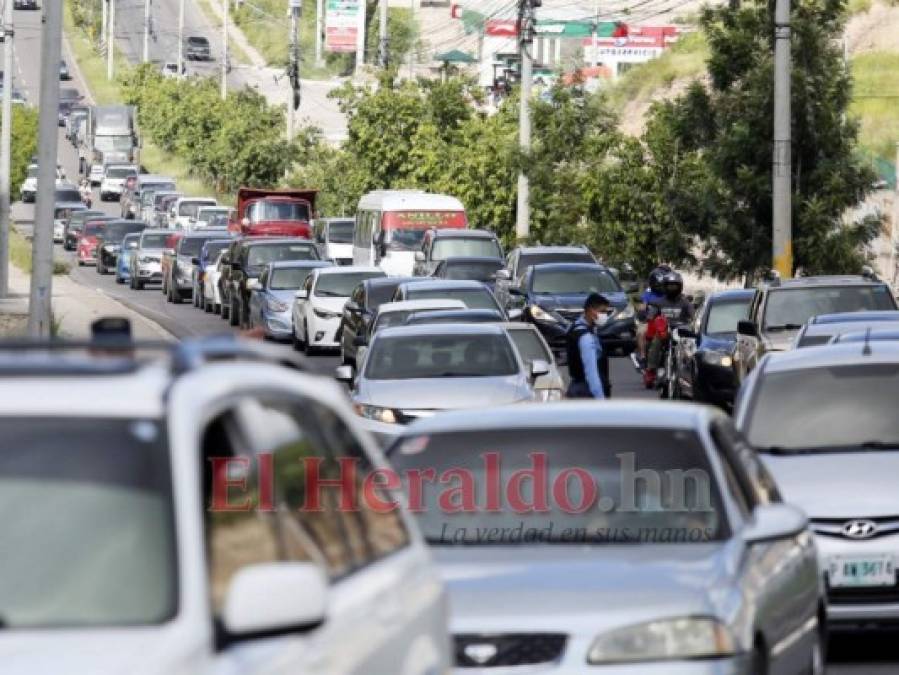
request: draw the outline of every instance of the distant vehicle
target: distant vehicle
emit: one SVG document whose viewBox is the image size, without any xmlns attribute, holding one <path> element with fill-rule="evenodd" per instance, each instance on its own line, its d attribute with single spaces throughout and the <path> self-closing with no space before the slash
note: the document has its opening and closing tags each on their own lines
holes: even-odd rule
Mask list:
<svg viewBox="0 0 899 675">
<path fill-rule="evenodd" d="M 78 186 L 71 183 L 66 183 L 57 181 L 55 189 L 55 202 L 81 203 L 81 194 Z"/>
<path fill-rule="evenodd" d="M 549 366 L 549 372 L 545 375 L 535 378 L 534 387 L 536 400 L 545 402 L 561 400 L 564 396 L 565 384 L 549 346 L 536 328 L 530 324 L 519 322 L 508 322 L 503 325 L 523 361 L 530 368 L 535 361 L 545 361 Z"/>
<path fill-rule="evenodd" d="M 372 336 L 382 329 L 392 327 L 406 325 L 407 319 L 417 312 L 452 311 L 470 311 L 462 300 L 437 298 L 439 299 L 421 299 L 392 302 L 385 302 L 379 306 L 368 333 L 356 337 L 355 342 L 357 347 L 366 346 L 370 341 Z"/>
<path fill-rule="evenodd" d="M 509 291 L 510 287 L 519 287 L 528 269 L 534 265 L 552 263 L 597 263 L 596 259 L 586 246 L 519 246 L 514 249 L 506 256 L 506 268 L 497 272 L 495 290 L 497 298 L 503 306 L 508 307 L 512 301 Z"/>
<path fill-rule="evenodd" d="M 119 219 L 107 222 L 105 227 L 98 237 L 97 244 L 97 257 L 96 270 L 98 274 L 103 275 L 116 271 L 119 256 L 124 238 L 128 235 L 139 234 L 147 227 L 145 223 L 132 220 Z"/>
<path fill-rule="evenodd" d="M 106 201 L 119 200 L 123 191 L 126 179 L 131 176 L 137 176 L 139 172 L 137 167 L 132 165 L 106 165 L 103 177 L 100 184 L 99 195 L 101 201 Z"/>
<path fill-rule="evenodd" d="M 122 217 L 129 218 L 136 218 L 142 211 L 144 191 L 148 192 L 176 192 L 175 181 L 169 177 L 151 174 L 140 174 L 134 186 L 124 192 L 121 199 Z M 152 218 L 143 217 L 144 221 L 152 224 Z"/>
<path fill-rule="evenodd" d="M 169 230 L 151 229 L 142 231 L 137 250 L 132 253 L 129 284 L 132 290 L 142 290 L 147 283 L 158 283 L 162 282 L 161 260 L 167 239 L 172 234 Z"/>
<path fill-rule="evenodd" d="M 413 190 L 383 190 L 369 193 L 361 197 L 357 207 L 353 254 L 354 265 L 367 266 L 380 266 L 391 276 L 412 276 L 415 264 L 415 252 L 420 250 L 426 232 L 432 228 L 451 229 L 466 229 L 468 224 L 464 207 L 460 201 L 454 197 Z"/>
<path fill-rule="evenodd" d="M 363 345 L 368 339 L 374 318 L 380 306 L 390 301 L 397 287 L 403 282 L 415 280 L 415 277 L 393 277 L 389 277 L 369 279 L 357 286 L 353 291 L 348 302 L 344 305 L 341 334 L 341 363 L 346 364 L 356 364 L 357 348 L 356 344 L 361 336 Z"/>
<path fill-rule="evenodd" d="M 380 268 L 372 267 L 339 266 L 314 270 L 307 278 L 303 286 L 296 293 L 296 298 L 293 304 L 293 343 L 295 348 L 302 349 L 308 354 L 324 349 L 335 349 L 339 347 L 342 314 L 345 305 L 356 286 L 368 279 L 387 276 Z"/>
<path fill-rule="evenodd" d="M 460 309 L 420 310 L 411 312 L 406 318 L 402 325 L 450 324 L 463 323 L 501 323 L 505 321 L 505 316 L 499 309 L 475 309 L 464 308 Z"/>
<path fill-rule="evenodd" d="M 218 206 L 217 200 L 213 198 L 199 197 L 181 197 L 174 202 L 171 206 L 168 215 L 168 225 L 171 229 L 188 230 L 192 230 L 195 223 L 199 208 L 204 207 L 214 207 Z"/>
<path fill-rule="evenodd" d="M 528 672 L 550 675 L 599 673 L 675 675 L 823 673 L 827 635 L 823 605 L 823 585 L 806 516 L 758 484 L 758 459 L 729 442 L 736 434 L 726 416 L 714 408 L 645 401 L 510 406 L 450 412 L 419 420 L 405 428 L 388 452 L 388 460 L 401 476 L 490 476 L 498 485 L 509 486 L 536 474 L 540 490 L 526 488 L 527 497 L 514 503 L 478 487 L 472 506 L 451 510 L 439 506 L 450 493 L 428 485 L 414 504 L 416 517 L 448 587 L 451 631 L 456 657 L 454 673 Z M 582 475 L 565 489 L 557 479 L 570 473 Z M 598 508 L 581 485 L 608 503 Z"/>
<path fill-rule="evenodd" d="M 227 235 L 227 231 L 223 228 L 219 230 L 213 229 L 195 232 L 186 232 L 177 244 L 173 256 L 172 264 L 167 271 L 168 277 L 164 282 L 168 302 L 178 304 L 186 297 L 192 297 L 194 287 L 193 283 L 195 268 L 199 262 L 198 258 L 204 245 L 208 242 L 214 240 L 219 240 Z"/>
<path fill-rule="evenodd" d="M 65 60 L 61 60 L 59 67 L 59 79 L 63 81 L 67 81 L 71 79 L 71 76 L 67 65 Z"/>
<path fill-rule="evenodd" d="M 431 276 L 438 279 L 459 280 L 470 280 L 482 282 L 492 290 L 495 288 L 496 274 L 499 270 L 504 268 L 505 263 L 501 258 L 485 257 L 446 257 L 437 264 Z"/>
<path fill-rule="evenodd" d="M 489 288 L 479 282 L 467 281 L 434 280 L 427 278 L 417 278 L 421 280 L 404 283 L 398 286 L 392 301 L 423 299 L 458 299 L 465 303 L 468 308 L 475 309 L 497 309 L 505 318 L 506 312 L 498 303 Z M 517 318 L 516 314 L 511 318 Z"/>
<path fill-rule="evenodd" d="M 212 60 L 211 47 L 208 39 L 201 36 L 189 36 L 185 39 L 184 48 L 184 59 L 194 61 L 208 61 Z"/>
<path fill-rule="evenodd" d="M 314 240 L 319 244 L 325 257 L 334 260 L 337 265 L 353 265 L 353 240 L 355 225 L 355 220 L 351 218 L 320 218 L 313 221 Z"/>
<path fill-rule="evenodd" d="M 37 10 L 40 8 L 38 4 L 37 0 L 13 0 L 13 5 L 14 9 L 19 10 Z"/>
<path fill-rule="evenodd" d="M 192 219 L 189 229 L 200 229 L 208 227 L 228 227 L 229 222 L 234 212 L 234 208 L 223 206 L 200 206 L 197 210 L 196 217 Z"/>
<path fill-rule="evenodd" d="M 108 105 L 91 107 L 86 143 L 91 165 L 126 164 L 140 166 L 138 155 L 139 141 L 136 119 L 136 110 L 134 106 L 120 105 Z"/>
<path fill-rule="evenodd" d="M 34 203 L 37 191 L 38 169 L 38 164 L 30 164 L 27 168 L 25 179 L 20 187 L 20 194 L 21 198 L 24 203 Z M 65 182 L 66 177 L 64 172 L 61 167 L 57 167 L 56 178 L 57 187 Z"/>
<path fill-rule="evenodd" d="M 178 66 L 177 62 L 166 62 L 161 69 L 161 73 L 163 77 L 170 78 L 178 78 L 179 76 Z M 180 75 L 184 74 L 183 69 Z"/>
<path fill-rule="evenodd" d="M 19 90 L 14 88 L 11 97 L 11 101 L 13 105 L 27 105 L 28 103 L 27 98 L 23 92 Z"/>
<path fill-rule="evenodd" d="M 101 163 L 96 163 L 91 165 L 88 176 L 88 179 L 92 187 L 98 187 L 102 182 L 105 175 L 105 166 Z"/>
<path fill-rule="evenodd" d="M 845 332 L 862 330 L 866 327 L 880 327 L 886 324 L 899 321 L 899 311 L 857 311 L 833 314 L 820 315 L 810 318 L 795 337 L 793 348 L 801 348 L 827 344 L 836 336 Z"/>
<path fill-rule="evenodd" d="M 205 305 L 205 284 L 208 271 L 217 259 L 220 252 L 228 248 L 232 240 L 226 233 L 204 241 L 199 254 L 193 262 L 192 283 L 193 305 L 207 312 L 212 310 Z"/>
<path fill-rule="evenodd" d="M 170 213 L 171 205 L 183 196 L 183 193 L 166 190 L 157 190 L 151 189 L 144 192 L 141 196 L 141 210 L 144 215 L 144 219 L 151 223 L 154 227 L 161 228 L 168 228 L 168 214 Z"/>
<path fill-rule="evenodd" d="M 86 206 L 80 200 L 76 202 L 57 202 L 54 207 L 53 239 L 54 243 L 64 243 L 66 223 L 73 213 L 80 211 L 86 210 Z"/>
<path fill-rule="evenodd" d="M 296 237 L 312 240 L 311 223 L 315 215 L 314 208 L 317 190 L 288 190 L 240 188 L 237 194 L 237 207 L 228 228 L 234 233 L 245 236 Z"/>
<path fill-rule="evenodd" d="M 503 251 L 496 234 L 488 230 L 470 229 L 433 229 L 425 231 L 420 250 L 416 251 L 413 274 L 417 276 L 432 276 L 440 262 L 449 258 L 469 257 L 503 259 Z"/>
<path fill-rule="evenodd" d="M 82 231 L 84 222 L 88 219 L 93 219 L 106 216 L 102 211 L 86 209 L 72 212 L 66 222 L 64 233 L 64 237 L 63 246 L 64 250 L 72 251 L 76 249 L 78 237 Z M 110 215 L 109 218 L 114 218 Z"/>
<path fill-rule="evenodd" d="M 77 254 L 78 266 L 84 266 L 90 264 L 95 264 L 97 259 L 97 246 L 98 240 L 107 223 L 112 219 L 108 217 L 100 217 L 85 220 L 80 234 L 77 241 Z"/>
<path fill-rule="evenodd" d="M 226 257 L 229 249 L 225 248 L 218 253 L 214 258 L 211 258 L 211 262 L 206 264 L 203 280 L 203 308 L 205 312 L 211 312 L 216 314 L 220 314 L 222 306 L 221 295 L 221 287 L 220 283 L 222 262 Z"/>
<path fill-rule="evenodd" d="M 140 232 L 126 235 L 122 242 L 116 265 L 115 274 L 116 283 L 123 284 L 130 282 L 131 256 L 138 249 L 140 238 Z"/>
<path fill-rule="evenodd" d="M 307 279 L 315 269 L 333 266 L 333 262 L 325 260 L 309 260 L 272 263 L 261 273 L 259 280 L 259 288 L 252 290 L 250 297 L 250 327 L 262 327 L 266 338 L 277 340 L 289 340 L 293 337 L 292 320 L 292 313 L 296 292 L 303 287 Z"/>
</svg>

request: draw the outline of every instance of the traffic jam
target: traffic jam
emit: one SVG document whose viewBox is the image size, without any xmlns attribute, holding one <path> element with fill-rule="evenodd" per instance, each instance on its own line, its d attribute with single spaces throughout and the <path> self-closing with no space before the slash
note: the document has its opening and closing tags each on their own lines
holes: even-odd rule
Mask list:
<svg viewBox="0 0 899 675">
<path fill-rule="evenodd" d="M 57 254 L 116 282 L 126 300 L 161 292 L 167 304 L 193 306 L 193 317 L 220 317 L 221 335 L 157 344 L 132 341 L 126 320 L 99 319 L 91 342 L 0 345 L 4 449 L 0 457 L 0 499 L 6 512 L 0 606 L 0 673 L 300 673 L 388 675 L 555 673 L 823 673 L 833 634 L 889 627 L 899 619 L 899 503 L 893 479 L 899 469 L 899 311 L 891 287 L 866 268 L 854 276 L 765 277 L 752 287 L 688 294 L 683 274 L 661 263 L 640 275 L 629 265 L 611 266 L 583 245 L 504 245 L 497 235 L 472 223 L 456 196 L 387 189 L 364 194 L 351 216 L 324 217 L 316 212 L 316 190 L 242 188 L 233 205 L 182 194 L 173 178 L 142 173 L 127 144 L 108 139 L 105 164 L 82 157 L 80 186 L 58 173 L 54 230 Z M 129 123 L 127 112 L 75 107 L 66 122 L 71 141 L 89 125 Z M 636 370 L 645 397 L 618 396 L 614 363 Z M 324 376 L 314 356 L 338 359 Z M 34 165 L 21 194 L 34 198 Z"/>
</svg>

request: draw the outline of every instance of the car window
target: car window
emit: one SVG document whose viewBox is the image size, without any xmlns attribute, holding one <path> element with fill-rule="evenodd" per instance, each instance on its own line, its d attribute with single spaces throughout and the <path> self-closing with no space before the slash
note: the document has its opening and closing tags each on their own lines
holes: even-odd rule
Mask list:
<svg viewBox="0 0 899 675">
<path fill-rule="evenodd" d="M 365 377 L 374 380 L 396 380 L 426 378 L 470 377 L 497 377 L 515 375 L 520 370 L 507 335 L 485 333 L 472 335 L 447 334 L 381 337 L 373 343 L 366 361 Z"/>
<path fill-rule="evenodd" d="M 479 288 L 457 289 L 416 289 L 414 283 L 406 289 L 406 300 L 431 299 L 460 300 L 470 309 L 498 309 L 499 307 L 492 293 L 485 287 Z"/>
<path fill-rule="evenodd" d="M 252 246 L 248 249 L 247 262 L 247 267 L 258 267 L 273 262 L 300 260 L 313 260 L 318 259 L 315 247 L 308 244 L 271 244 L 267 245 Z"/>
<path fill-rule="evenodd" d="M 445 260 L 438 265 L 438 271 L 435 271 L 435 276 L 455 280 L 471 280 L 485 282 L 494 280 L 496 272 L 503 267 L 503 262 L 499 259 L 491 261 L 453 261 L 449 265 Z"/>
<path fill-rule="evenodd" d="M 572 269 L 556 270 L 534 269 L 531 278 L 531 290 L 537 294 L 549 294 L 553 295 L 570 294 L 613 293 L 621 290 L 618 283 L 611 274 L 598 268 L 594 269 Z"/>
<path fill-rule="evenodd" d="M 523 360 L 528 363 L 542 359 L 552 364 L 553 358 L 545 343 L 535 331 L 531 330 L 520 330 L 514 329 L 507 332 L 518 350 Z"/>
<path fill-rule="evenodd" d="M 443 237 L 435 240 L 431 252 L 431 259 L 435 261 L 441 260 L 451 257 L 500 257 L 502 252 L 497 241 L 493 239 L 485 238 Z"/>
<path fill-rule="evenodd" d="M 787 326 L 800 327 L 815 315 L 868 310 L 894 310 L 896 306 L 888 286 L 884 285 L 782 289 L 769 290 L 765 311 L 763 330 L 770 330 Z"/>
</svg>

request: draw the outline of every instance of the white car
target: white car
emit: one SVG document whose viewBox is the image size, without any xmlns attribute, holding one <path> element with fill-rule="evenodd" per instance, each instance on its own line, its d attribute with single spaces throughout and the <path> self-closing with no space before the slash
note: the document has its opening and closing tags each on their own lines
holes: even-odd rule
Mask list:
<svg viewBox="0 0 899 675">
<path fill-rule="evenodd" d="M 218 206 L 218 202 L 213 198 L 181 197 L 174 202 L 169 213 L 168 222 L 169 229 L 191 230 L 195 224 L 198 211 L 200 207 L 213 207 Z"/>
<path fill-rule="evenodd" d="M 163 77 L 170 78 L 179 78 L 178 65 L 176 62 L 166 62 L 161 69 L 161 73 Z"/>
<path fill-rule="evenodd" d="M 429 675 L 450 672 L 445 593 L 422 538 L 396 493 L 378 488 L 373 498 L 366 476 L 388 470 L 383 456 L 359 427 L 338 384 L 270 362 L 264 345 L 222 338 L 173 347 L 171 358 L 136 362 L 128 358 L 48 351 L 35 360 L 38 378 L 27 372 L 17 354 L 3 354 L 7 388 L 0 395 L 0 432 L 5 440 L 0 459 L 0 504 L 7 512 L 17 504 L 30 504 L 0 523 L 4 573 L 0 577 L 4 629 L 0 633 L 3 675 L 141 673 L 145 675 L 387 675 Z M 267 471 L 267 467 L 302 467 L 302 457 L 360 467 L 349 497 L 355 508 L 343 508 L 323 481 L 307 494 L 304 470 Z M 231 510 L 247 499 L 250 509 Z M 385 503 L 399 506 L 388 512 L 379 507 Z"/>
<path fill-rule="evenodd" d="M 91 186 L 93 187 L 100 186 L 105 175 L 105 167 L 101 164 L 92 164 L 90 168 L 89 179 Z"/>
<path fill-rule="evenodd" d="M 86 210 L 87 207 L 81 202 L 63 202 L 55 204 L 54 210 L 53 239 L 54 243 L 63 243 L 65 239 L 65 229 L 66 223 L 73 212 Z"/>
<path fill-rule="evenodd" d="M 100 184 L 99 195 L 101 201 L 116 201 L 121 197 L 126 180 L 130 177 L 138 176 L 138 168 L 132 165 L 107 165 Z"/>
<path fill-rule="evenodd" d="M 349 267 L 318 268 L 307 278 L 303 288 L 297 291 L 292 311 L 293 323 L 293 344 L 296 349 L 303 349 L 308 353 L 324 348 L 337 349 L 340 345 L 338 332 L 340 328 L 343 308 L 354 288 L 366 279 L 387 276 L 382 269 L 375 267 Z"/>
<path fill-rule="evenodd" d="M 227 253 L 227 249 L 223 249 L 217 256 L 214 263 L 207 266 L 203 283 L 204 307 L 207 312 L 212 312 L 218 315 L 221 311 L 221 295 L 219 285 L 222 272 L 222 259 Z"/>
<path fill-rule="evenodd" d="M 27 168 L 26 178 L 20 187 L 20 196 L 23 203 L 33 203 L 36 197 L 38 176 L 38 164 L 30 164 Z M 66 176 L 64 171 L 61 167 L 57 167 L 56 178 L 56 184 L 58 185 L 66 181 Z"/>
<path fill-rule="evenodd" d="M 234 209 L 226 206 L 202 206 L 197 209 L 196 217 L 191 225 L 191 229 L 196 229 L 210 227 L 219 227 L 223 226 L 227 227 L 230 217 L 233 215 Z"/>
</svg>

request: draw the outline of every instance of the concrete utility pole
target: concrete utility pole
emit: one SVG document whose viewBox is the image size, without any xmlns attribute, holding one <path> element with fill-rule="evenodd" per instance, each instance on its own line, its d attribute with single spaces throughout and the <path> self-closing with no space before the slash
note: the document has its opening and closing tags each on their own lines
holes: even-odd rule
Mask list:
<svg viewBox="0 0 899 675">
<path fill-rule="evenodd" d="M 522 153 L 529 152 L 531 144 L 531 122 L 529 109 L 532 85 L 532 60 L 530 50 L 532 46 L 535 17 L 535 8 L 540 5 L 540 0 L 519 0 L 519 50 L 521 67 L 520 72 L 520 97 L 519 140 Z M 519 173 L 517 187 L 516 236 L 517 241 L 527 241 L 529 234 L 529 181 L 523 171 Z"/>
<path fill-rule="evenodd" d="M 389 58 L 388 9 L 388 0 L 380 0 L 379 9 L 379 66 L 385 70 L 388 66 Z"/>
<path fill-rule="evenodd" d="M 299 45 L 299 24 L 302 8 L 302 0 L 290 0 L 291 23 L 290 28 L 290 47 L 288 75 L 291 88 L 291 96 L 287 106 L 287 140 L 292 140 L 294 136 L 295 113 L 300 103 L 300 81 L 299 64 L 300 60 Z"/>
<path fill-rule="evenodd" d="M 3 64 L 2 130 L 0 130 L 0 297 L 6 297 L 8 293 L 9 237 L 10 224 L 11 182 L 10 178 L 11 164 L 12 91 L 13 85 L 13 43 L 14 35 L 13 0 L 5 0 L 3 16 L 3 32 L 4 36 L 3 55 Z"/>
<path fill-rule="evenodd" d="M 109 0 L 110 5 L 108 19 L 107 57 L 107 79 L 111 81 L 114 77 L 114 63 L 115 41 L 115 7 L 116 0 Z"/>
<path fill-rule="evenodd" d="M 142 58 L 143 63 L 149 63 L 149 43 L 150 33 L 151 11 L 151 0 L 145 0 L 144 15 L 143 53 Z"/>
<path fill-rule="evenodd" d="M 416 37 L 414 34 L 411 47 L 410 45 L 408 65 L 409 71 L 409 79 L 411 80 L 415 78 L 415 64 L 417 53 Z M 413 28 L 413 31 L 417 31 L 416 27 L 417 25 L 415 15 L 416 9 L 415 5 L 417 0 L 410 0 L 411 19 L 410 24 Z"/>
<path fill-rule="evenodd" d="M 61 57 L 62 23 L 62 2 L 44 2 L 44 22 L 42 34 L 39 109 L 38 158 L 38 181 L 33 233 L 32 266 L 28 328 L 29 336 L 47 338 L 51 332 L 51 308 L 53 257 L 53 224 L 57 157 L 59 86 L 58 70 Z"/>
<path fill-rule="evenodd" d="M 773 266 L 783 278 L 789 278 L 793 275 L 791 184 L 791 47 L 790 0 L 776 0 L 775 13 L 774 127 L 773 170 Z"/>
<path fill-rule="evenodd" d="M 321 67 L 324 65 L 323 52 L 324 14 L 324 0 L 316 0 L 316 15 L 315 48 L 315 61 L 316 67 Z"/>
<path fill-rule="evenodd" d="M 102 51 L 105 49 L 108 35 L 108 5 L 110 0 L 101 0 L 102 9 L 101 18 L 100 46 Z"/>
<path fill-rule="evenodd" d="M 180 0 L 179 5 L 178 28 L 177 68 L 179 77 L 183 74 L 184 62 L 183 54 L 184 40 L 185 4 L 185 0 Z"/>
<path fill-rule="evenodd" d="M 222 50 L 221 77 L 221 97 L 224 101 L 227 96 L 227 86 L 228 64 L 229 55 L 228 44 L 228 29 L 230 6 L 230 0 L 223 0 L 223 10 L 222 41 L 223 45 Z"/>
</svg>

